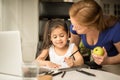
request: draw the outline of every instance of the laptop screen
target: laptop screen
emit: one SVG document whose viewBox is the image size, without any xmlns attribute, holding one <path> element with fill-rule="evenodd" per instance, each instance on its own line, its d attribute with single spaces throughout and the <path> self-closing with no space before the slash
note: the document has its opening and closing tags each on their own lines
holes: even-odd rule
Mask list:
<svg viewBox="0 0 120 80">
<path fill-rule="evenodd" d="M 21 44 L 21 40 L 19 31 L 1 31 L 0 34 L 0 74 L 5 74 L 18 76 L 22 76 L 21 66 L 22 62 L 22 57 Z"/>
</svg>

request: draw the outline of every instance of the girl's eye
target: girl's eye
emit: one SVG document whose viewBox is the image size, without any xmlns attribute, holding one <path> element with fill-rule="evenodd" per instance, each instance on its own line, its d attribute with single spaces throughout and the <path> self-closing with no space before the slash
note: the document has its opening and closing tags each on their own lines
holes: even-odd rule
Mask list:
<svg viewBox="0 0 120 80">
<path fill-rule="evenodd" d="M 57 36 L 53 36 L 54 39 L 58 37 Z"/>
<path fill-rule="evenodd" d="M 60 37 L 64 37 L 63 33 L 62 35 L 61 33 Z"/>
</svg>

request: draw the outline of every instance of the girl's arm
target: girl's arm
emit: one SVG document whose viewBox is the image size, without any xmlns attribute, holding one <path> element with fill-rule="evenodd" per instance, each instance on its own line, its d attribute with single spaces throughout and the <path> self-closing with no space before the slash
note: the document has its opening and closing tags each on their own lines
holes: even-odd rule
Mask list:
<svg viewBox="0 0 120 80">
<path fill-rule="evenodd" d="M 78 52 L 77 49 L 78 51 L 78 47 L 75 45 L 72 53 L 76 52 L 74 51 L 77 51 L 74 55 L 71 57 L 65 58 L 65 61 L 70 67 L 75 66 L 79 66 L 83 65 L 84 61 L 82 56 L 79 51 Z"/>
<path fill-rule="evenodd" d="M 42 50 L 42 51 L 38 57 L 37 57 L 35 61 L 41 66 L 46 66 L 46 62 L 48 61 L 44 60 L 47 58 L 48 54 L 48 49 L 46 49 Z"/>
<path fill-rule="evenodd" d="M 75 59 L 74 62 L 74 66 L 83 65 L 84 63 L 83 57 L 82 56 L 79 51 L 76 50 L 78 50 L 78 48 L 75 44 L 73 52 L 77 51 L 77 52 L 73 55 Z"/>
<path fill-rule="evenodd" d="M 41 66 L 46 66 L 52 68 L 59 68 L 60 66 L 56 64 L 49 61 L 50 60 L 45 60 L 47 57 L 49 53 L 49 50 L 47 49 L 46 49 L 42 50 L 42 51 L 35 61 L 36 62 Z"/>
</svg>

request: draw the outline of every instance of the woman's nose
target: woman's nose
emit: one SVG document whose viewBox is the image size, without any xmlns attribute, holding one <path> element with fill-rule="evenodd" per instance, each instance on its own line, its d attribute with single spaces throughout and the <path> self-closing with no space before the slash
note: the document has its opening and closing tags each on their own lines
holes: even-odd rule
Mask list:
<svg viewBox="0 0 120 80">
<path fill-rule="evenodd" d="M 76 30 L 76 27 L 74 25 L 72 29 L 75 30 Z"/>
</svg>

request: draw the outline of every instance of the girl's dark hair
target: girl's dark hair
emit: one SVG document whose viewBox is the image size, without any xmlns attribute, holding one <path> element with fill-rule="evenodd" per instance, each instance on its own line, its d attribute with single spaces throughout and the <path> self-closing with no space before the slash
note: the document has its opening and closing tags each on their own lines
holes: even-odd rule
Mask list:
<svg viewBox="0 0 120 80">
<path fill-rule="evenodd" d="M 54 19 L 50 20 L 46 23 L 44 31 L 43 40 L 41 47 L 42 49 L 40 50 L 47 49 L 51 46 L 52 43 L 50 39 L 51 32 L 55 29 L 59 27 L 63 28 L 63 29 L 68 35 L 69 30 L 68 32 L 68 28 L 66 22 L 62 19 Z"/>
</svg>

